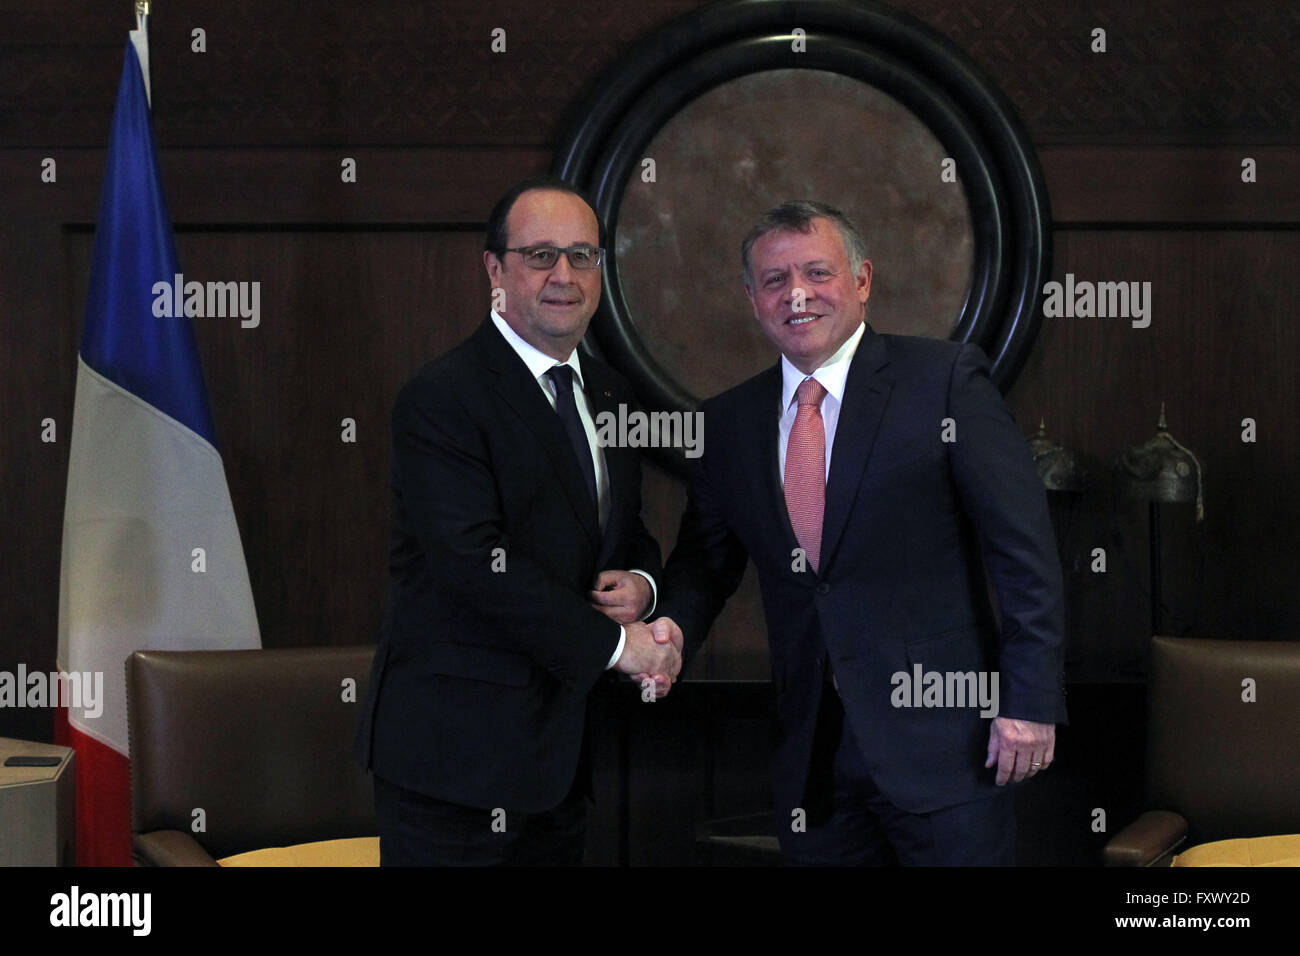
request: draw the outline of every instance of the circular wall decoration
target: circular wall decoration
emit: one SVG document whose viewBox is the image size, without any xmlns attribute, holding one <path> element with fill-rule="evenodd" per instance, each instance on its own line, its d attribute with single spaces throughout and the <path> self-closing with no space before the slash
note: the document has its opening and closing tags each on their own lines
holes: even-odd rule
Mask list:
<svg viewBox="0 0 1300 956">
<path fill-rule="evenodd" d="M 685 15 L 643 40 L 601 80 L 558 150 L 553 171 L 590 192 L 606 234 L 605 290 L 590 335 L 609 362 L 630 379 L 647 410 L 681 411 L 771 365 L 776 354 L 759 331 L 745 295 L 739 253 L 741 238 L 767 209 L 786 199 L 821 199 L 844 210 L 864 234 L 874 269 L 868 319 L 877 331 L 946 337 L 980 344 L 989 357 L 994 381 L 1005 392 L 1023 363 L 1038 327 L 1038 291 L 1050 264 L 1049 206 L 1037 160 L 1010 105 L 957 47 L 914 19 L 877 4 L 839 2 L 779 3 L 731 0 Z M 681 450 L 659 450 L 660 461 L 679 471 L 686 465 Z"/>
</svg>

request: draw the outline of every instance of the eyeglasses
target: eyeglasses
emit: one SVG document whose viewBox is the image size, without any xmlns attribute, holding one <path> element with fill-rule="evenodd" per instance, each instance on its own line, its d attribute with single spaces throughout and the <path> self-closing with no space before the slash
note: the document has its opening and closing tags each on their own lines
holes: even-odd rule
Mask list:
<svg viewBox="0 0 1300 956">
<path fill-rule="evenodd" d="M 589 270 L 598 268 L 603 260 L 604 249 L 585 245 L 576 245 L 565 248 L 549 245 L 536 245 L 522 248 L 508 248 L 503 251 L 520 253 L 526 266 L 539 270 L 549 270 L 557 264 L 561 253 L 565 254 L 572 268 L 580 270 Z"/>
</svg>

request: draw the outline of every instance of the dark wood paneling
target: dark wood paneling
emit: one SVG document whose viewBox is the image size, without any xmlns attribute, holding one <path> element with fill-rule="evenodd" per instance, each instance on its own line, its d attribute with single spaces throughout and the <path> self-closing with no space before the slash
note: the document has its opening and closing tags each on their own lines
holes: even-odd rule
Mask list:
<svg viewBox="0 0 1300 956">
<path fill-rule="evenodd" d="M 1109 0 L 1088 4 L 1044 3 L 1039 0 L 982 0 L 958 3 L 951 0 L 910 0 L 897 4 L 956 42 L 993 80 L 1016 107 L 1036 143 L 1216 143 L 1242 140 L 1293 144 L 1300 126 L 1300 77 L 1290 67 L 1300 29 L 1300 6 L 1283 0 L 1148 0 L 1138 3 Z M 1106 30 L 1107 53 L 1091 52 L 1092 30 Z"/>
<path fill-rule="evenodd" d="M 1098 228 L 1122 228 L 1127 225 L 1245 225 L 1300 226 L 1300 150 L 1293 147 L 1269 147 L 1256 144 L 1218 147 L 1047 147 L 1040 156 L 1049 191 L 1053 219 L 1057 226 L 1088 226 Z M 1255 159 L 1257 182 L 1242 182 L 1242 160 L 1247 157 Z"/>
<path fill-rule="evenodd" d="M 600 6 L 538 5 L 505 0 L 359 5 L 342 3 L 258 4 L 242 0 L 217 5 L 196 0 L 171 0 L 151 18 L 151 64 L 156 128 L 162 145 L 241 147 L 347 144 L 386 145 L 537 145 L 553 143 L 576 97 L 587 91 L 596 75 L 641 35 L 699 4 L 690 0 L 656 0 Z M 16 108 L 0 115 L 0 141 L 14 145 L 94 146 L 106 140 L 131 8 L 82 0 L 53 9 L 0 3 L 0 87 L 17 95 Z M 191 31 L 198 26 L 207 32 L 207 53 L 191 52 Z M 491 52 L 492 30 L 506 30 L 506 52 Z"/>
<path fill-rule="evenodd" d="M 510 0 L 372 4 L 316 3 L 309 5 L 169 0 L 151 19 L 156 122 L 163 146 L 240 147 L 353 144 L 551 146 L 557 141 L 575 104 L 636 39 L 701 4 L 695 0 L 654 0 L 603 5 L 528 4 Z M 1291 66 L 1300 29 L 1300 7 L 1293 3 L 1165 0 L 1131 3 L 1115 0 L 1077 7 L 1026 0 L 901 0 L 896 5 L 960 45 L 1017 106 L 1036 142 L 1293 142 L 1300 129 L 1300 78 Z M 0 114 L 0 142 L 16 147 L 95 146 L 105 142 L 131 7 L 83 0 L 48 8 L 7 0 L 0 4 L 0 88 L 14 104 Z M 207 31 L 207 53 L 191 53 L 191 31 L 198 26 Z M 1108 53 L 1091 53 L 1091 30 L 1107 29 Z M 506 29 L 506 53 L 490 52 L 491 31 Z"/>
<path fill-rule="evenodd" d="M 56 656 L 62 522 L 76 370 L 76 341 L 72 316 L 79 313 L 86 280 L 77 278 L 69 263 L 63 236 L 53 227 L 32 232 L 0 220 L 0 388 L 4 388 L 0 402 L 0 670 L 13 674 L 21 661 L 30 670 L 53 670 Z M 49 741 L 53 737 L 49 711 L 0 708 L 0 736 Z M 56 420 L 56 442 L 43 443 L 41 421 L 47 417 Z"/>
<path fill-rule="evenodd" d="M 207 149 L 162 149 L 159 157 L 170 213 L 178 229 L 188 226 L 309 225 L 332 228 L 343 224 L 406 227 L 481 226 L 496 198 L 517 180 L 548 170 L 550 152 L 539 148 L 337 148 L 217 150 Z M 0 150 L 0 178 L 16 187 L 0 196 L 0 215 L 46 224 L 92 225 L 97 218 L 105 149 Z M 47 154 L 56 160 L 58 178 L 56 183 L 40 183 L 41 163 Z M 356 160 L 357 182 L 342 183 L 340 163 L 345 156 Z"/>
<path fill-rule="evenodd" d="M 212 226 L 295 225 L 424 228 L 432 226 L 480 227 L 494 201 L 514 181 L 548 170 L 551 154 L 542 148 L 270 149 L 223 151 L 195 149 L 164 149 L 159 156 L 174 222 Z M 1111 228 L 1132 225 L 1261 225 L 1294 227 L 1300 223 L 1300 149 L 1239 146 L 1218 148 L 1170 147 L 1047 147 L 1039 152 L 1057 226 Z M 0 150 L 0 180 L 14 186 L 0 197 L 0 216 L 43 224 L 92 225 L 98 215 L 104 149 L 54 150 L 59 180 L 51 184 L 39 183 L 44 150 Z M 340 182 L 341 157 L 357 159 L 358 181 L 353 185 Z M 1257 161 L 1257 183 L 1241 182 L 1241 160 L 1248 155 Z"/>
<path fill-rule="evenodd" d="M 1057 232 L 1054 278 L 1151 281 L 1151 327 L 1138 329 L 1125 319 L 1046 318 L 1036 347 L 1008 399 L 1027 432 L 1045 417 L 1051 436 L 1082 455 L 1094 477 L 1094 486 L 1076 503 L 1066 562 L 1070 583 L 1077 680 L 1131 676 L 1141 665 L 1149 622 L 1146 508 L 1138 503 L 1113 501 L 1109 465 L 1115 455 L 1154 436 L 1161 403 L 1166 402 L 1172 435 L 1198 455 L 1204 466 L 1205 522 L 1198 526 L 1189 506 L 1167 506 L 1163 522 L 1165 559 L 1164 588 L 1169 632 L 1230 638 L 1295 639 L 1300 633 L 1300 608 L 1293 599 L 1300 586 L 1300 512 L 1296 496 L 1300 455 L 1300 373 L 1291 357 L 1300 354 L 1300 332 L 1292 319 L 1300 310 L 1300 234 L 1288 231 L 1140 232 L 1110 231 Z M 1107 548 L 1108 572 L 1097 576 L 1089 570 L 1091 548 Z M 1241 440 L 1243 417 L 1258 421 L 1258 441 L 1252 445 Z"/>
</svg>

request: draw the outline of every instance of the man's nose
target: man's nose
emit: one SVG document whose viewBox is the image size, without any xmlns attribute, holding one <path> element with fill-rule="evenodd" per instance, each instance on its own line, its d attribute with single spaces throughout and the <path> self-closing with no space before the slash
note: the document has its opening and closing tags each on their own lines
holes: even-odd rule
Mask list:
<svg viewBox="0 0 1300 956">
<path fill-rule="evenodd" d="M 572 267 L 565 252 L 561 251 L 558 256 L 557 260 L 550 273 L 551 280 L 564 284 L 566 284 L 572 281 Z"/>
</svg>

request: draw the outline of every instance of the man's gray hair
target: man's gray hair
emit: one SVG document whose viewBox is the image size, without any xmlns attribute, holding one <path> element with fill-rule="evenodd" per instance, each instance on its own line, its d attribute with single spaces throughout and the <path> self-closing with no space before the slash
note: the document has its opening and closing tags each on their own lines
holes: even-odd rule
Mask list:
<svg viewBox="0 0 1300 956">
<path fill-rule="evenodd" d="M 866 244 L 861 234 L 851 220 L 841 210 L 824 203 L 807 200 L 785 201 L 768 211 L 746 236 L 742 244 L 742 261 L 746 283 L 752 287 L 753 280 L 750 256 L 753 245 L 759 238 L 773 231 L 796 231 L 806 234 L 812 232 L 814 219 L 823 218 L 832 222 L 839 231 L 849 261 L 851 272 L 856 273 L 867 256 Z"/>
</svg>

